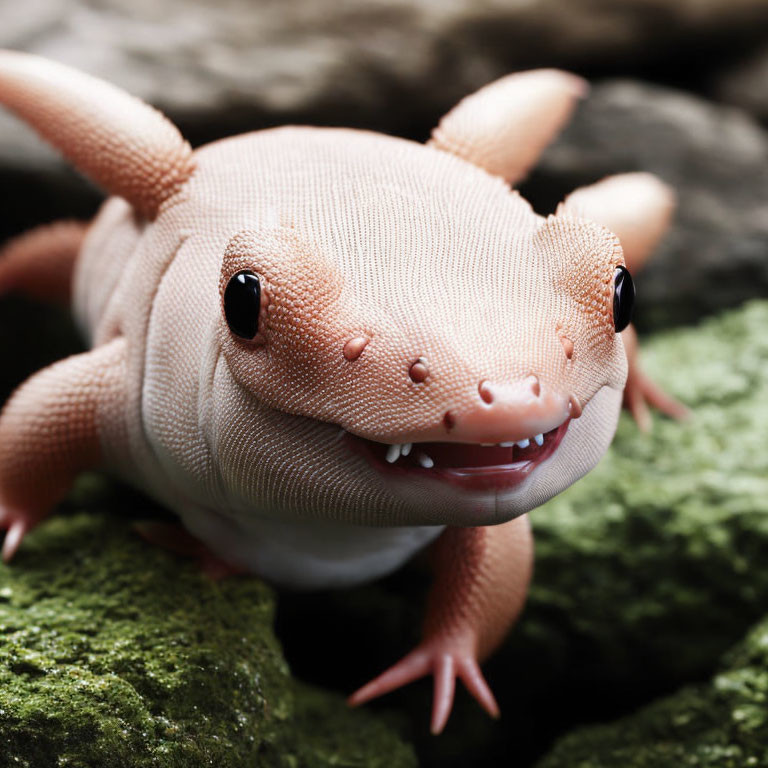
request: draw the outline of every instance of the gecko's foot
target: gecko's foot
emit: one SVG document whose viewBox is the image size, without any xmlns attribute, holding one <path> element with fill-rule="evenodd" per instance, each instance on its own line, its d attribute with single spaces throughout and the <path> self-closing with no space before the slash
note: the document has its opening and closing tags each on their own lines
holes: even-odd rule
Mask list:
<svg viewBox="0 0 768 768">
<path fill-rule="evenodd" d="M 690 417 L 690 412 L 684 404 L 668 394 L 644 373 L 639 363 L 638 342 L 634 327 L 630 325 L 621 333 L 624 343 L 628 361 L 628 375 L 623 396 L 623 405 L 631 414 L 641 431 L 649 432 L 652 424 L 650 408 L 655 408 L 661 412 L 675 419 L 684 419 Z"/>
<path fill-rule="evenodd" d="M 431 733 L 438 734 L 444 729 L 453 705 L 456 677 L 460 678 L 473 696 L 493 718 L 499 717 L 499 708 L 473 653 L 463 650 L 446 648 L 444 644 L 434 641 L 425 641 L 394 665 L 350 696 L 347 704 L 357 706 L 430 674 L 434 677 L 433 706 L 431 720 Z"/>
<path fill-rule="evenodd" d="M 624 408 L 628 409 L 641 431 L 646 432 L 650 431 L 652 423 L 650 412 L 650 408 L 655 408 L 661 412 L 675 419 L 687 419 L 690 415 L 690 411 L 684 404 L 668 394 L 639 369 L 633 371 L 626 384 L 623 397 Z"/>
<path fill-rule="evenodd" d="M 44 513 L 36 513 L 25 510 L 21 510 L 4 505 L 0 502 L 0 531 L 5 531 L 5 536 L 2 546 L 2 560 L 6 563 L 10 562 L 17 551 L 25 535 L 48 515 Z"/>
<path fill-rule="evenodd" d="M 230 576 L 243 574 L 247 571 L 221 559 L 178 523 L 169 523 L 158 521 L 142 521 L 134 524 L 134 530 L 148 542 L 160 548 L 180 556 L 197 560 L 203 572 L 212 579 L 217 580 Z"/>
</svg>

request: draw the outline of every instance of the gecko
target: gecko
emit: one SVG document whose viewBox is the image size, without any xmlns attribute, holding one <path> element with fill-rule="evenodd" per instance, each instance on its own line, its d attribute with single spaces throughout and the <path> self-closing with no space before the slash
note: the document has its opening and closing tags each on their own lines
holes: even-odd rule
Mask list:
<svg viewBox="0 0 768 768">
<path fill-rule="evenodd" d="M 278 586 L 306 589 L 352 586 L 388 574 L 427 548 L 434 573 L 418 647 L 348 698 L 355 706 L 425 676 L 433 675 L 432 732 L 445 728 L 458 679 L 493 717 L 500 710 L 479 665 L 500 644 L 522 609 L 531 576 L 533 548 L 527 513 L 587 474 L 605 452 L 614 434 L 623 399 L 644 427 L 651 405 L 680 418 L 686 410 L 641 372 L 630 317 L 635 294 L 632 278 L 668 226 L 675 196 L 661 180 L 642 171 L 613 176 L 573 192 L 548 216 L 539 216 L 514 188 L 565 123 L 588 86 L 580 77 L 557 70 L 534 70 L 505 76 L 462 100 L 440 120 L 426 144 L 353 128 L 285 126 L 224 138 L 194 150 L 165 115 L 113 85 L 40 56 L 0 50 L 0 100 L 109 195 L 91 223 L 65 221 L 39 227 L 10 241 L 0 253 L 0 292 L 69 303 L 89 348 L 33 375 L 14 392 L 0 413 L 0 530 L 5 530 L 2 557 L 9 562 L 27 533 L 56 507 L 81 471 L 100 467 L 175 511 L 188 534 L 225 570 L 253 573 Z"/>
</svg>

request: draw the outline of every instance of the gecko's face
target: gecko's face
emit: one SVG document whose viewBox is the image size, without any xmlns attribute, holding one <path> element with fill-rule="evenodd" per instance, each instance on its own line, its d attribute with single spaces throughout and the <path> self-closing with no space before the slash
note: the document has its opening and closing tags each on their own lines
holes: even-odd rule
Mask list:
<svg viewBox="0 0 768 768">
<path fill-rule="evenodd" d="M 0 99 L 28 120 L 86 174 L 131 205 L 130 218 L 114 220 L 109 206 L 97 225 L 117 246 L 105 268 L 88 261 L 83 313 L 107 334 L 125 333 L 132 371 L 140 375 L 141 438 L 162 470 L 208 497 L 194 501 L 223 511 L 303 516 L 374 525 L 499 523 L 537 506 L 595 465 L 613 436 L 627 365 L 617 330 L 627 321 L 629 288 L 617 239 L 598 225 L 562 216 L 541 219 L 501 178 L 519 178 L 566 116 L 584 85 L 554 71 L 504 78 L 463 101 L 442 119 L 428 146 L 371 133 L 338 129 L 284 128 L 233 137 L 192 151 L 173 125 L 110 85 L 25 54 L 0 53 Z M 130 277 L 114 287 L 117 263 L 127 263 Z M 105 297 L 91 302 L 91 285 L 103 285 Z M 100 253 L 103 241 L 94 239 L 86 250 Z"/>
<path fill-rule="evenodd" d="M 239 439 L 219 442 L 223 474 L 239 495 L 286 514 L 330 515 L 351 522 L 387 524 L 485 524 L 507 520 L 542 503 L 593 468 L 613 437 L 626 373 L 626 360 L 618 330 L 628 322 L 632 290 L 616 238 L 598 225 L 562 216 L 536 217 L 522 200 L 479 171 L 490 188 L 492 204 L 473 208 L 460 198 L 426 211 L 394 189 L 373 211 L 355 190 L 356 210 L 319 237 L 291 221 L 234 234 L 225 250 L 220 277 L 220 341 L 235 393 L 224 398 L 237 403 L 239 415 L 225 414 Z M 243 444 L 255 443 L 251 469 L 244 471 Z M 249 435 L 248 418 L 258 429 Z"/>
</svg>

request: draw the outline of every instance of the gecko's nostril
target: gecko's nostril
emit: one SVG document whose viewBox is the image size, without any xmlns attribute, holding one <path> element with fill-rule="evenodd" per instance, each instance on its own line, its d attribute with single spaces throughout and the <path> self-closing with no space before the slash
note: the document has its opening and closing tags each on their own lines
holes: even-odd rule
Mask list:
<svg viewBox="0 0 768 768">
<path fill-rule="evenodd" d="M 532 374 L 527 380 L 530 384 L 531 390 L 533 394 L 536 398 L 540 397 L 541 393 L 541 386 L 538 377 Z"/>
<path fill-rule="evenodd" d="M 489 405 L 493 402 L 494 398 L 492 390 L 488 382 L 484 380 L 485 381 L 480 382 L 478 389 L 479 394 L 484 403 Z"/>
<path fill-rule="evenodd" d="M 454 415 L 448 410 L 443 417 L 443 424 L 448 431 L 452 430 L 455 426 L 456 421 Z"/>
<path fill-rule="evenodd" d="M 567 359 L 569 360 L 572 358 L 574 350 L 574 344 L 569 338 L 565 336 L 561 336 L 560 339 L 562 345 Z"/>
</svg>

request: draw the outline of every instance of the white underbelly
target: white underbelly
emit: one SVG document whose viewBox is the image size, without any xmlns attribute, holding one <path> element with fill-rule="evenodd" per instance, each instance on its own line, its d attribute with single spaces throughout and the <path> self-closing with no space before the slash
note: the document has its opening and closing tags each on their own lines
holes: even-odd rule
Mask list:
<svg viewBox="0 0 768 768">
<path fill-rule="evenodd" d="M 287 522 L 264 518 L 250 518 L 246 521 L 236 520 L 202 508 L 188 507 L 179 511 L 187 528 L 205 544 L 226 561 L 244 568 L 279 586 L 300 589 L 316 589 L 352 586 L 381 577 L 397 569 L 418 551 L 439 536 L 445 526 L 383 527 L 356 526 L 316 521 L 299 521 Z"/>
</svg>

